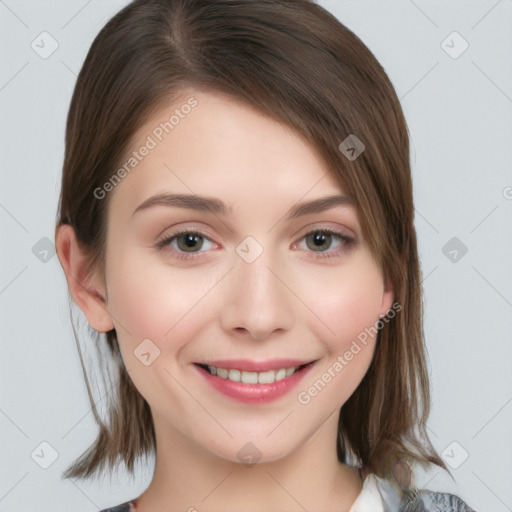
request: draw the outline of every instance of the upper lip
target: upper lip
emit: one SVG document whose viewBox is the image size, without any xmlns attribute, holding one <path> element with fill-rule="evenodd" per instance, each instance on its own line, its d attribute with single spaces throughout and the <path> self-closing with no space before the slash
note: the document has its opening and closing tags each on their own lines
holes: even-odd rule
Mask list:
<svg viewBox="0 0 512 512">
<path fill-rule="evenodd" d="M 261 372 L 273 370 L 278 370 L 284 368 L 299 367 L 315 361 L 311 360 L 306 361 L 297 359 L 286 358 L 288 359 L 276 359 L 261 361 L 257 361 L 246 359 L 213 360 L 206 363 L 197 363 L 202 365 L 214 366 L 218 368 L 231 369 L 237 369 L 243 371 L 250 371 Z"/>
</svg>

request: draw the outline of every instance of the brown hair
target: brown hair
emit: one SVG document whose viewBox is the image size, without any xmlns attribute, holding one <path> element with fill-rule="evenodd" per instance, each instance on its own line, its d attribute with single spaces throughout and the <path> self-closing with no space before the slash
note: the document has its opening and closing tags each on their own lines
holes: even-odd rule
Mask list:
<svg viewBox="0 0 512 512">
<path fill-rule="evenodd" d="M 65 157 L 57 227 L 64 222 L 73 226 L 78 241 L 90 256 L 90 268 L 103 272 L 108 197 L 99 201 L 93 192 L 112 177 L 138 128 L 164 103 L 179 97 L 188 89 L 220 92 L 292 127 L 317 149 L 344 190 L 354 197 L 362 224 L 363 234 L 377 263 L 394 286 L 395 298 L 403 310 L 379 330 L 375 353 L 366 376 L 342 408 L 339 419 L 338 460 L 345 462 L 354 457 L 363 475 L 389 476 L 392 462 L 402 457 L 425 466 L 430 462 L 448 470 L 429 440 L 425 425 L 430 411 L 430 394 L 422 320 L 422 289 L 414 220 L 408 129 L 397 95 L 385 71 L 362 41 L 332 15 L 311 0 L 135 0 L 114 16 L 95 38 L 77 80 L 67 120 Z M 149 405 L 137 391 L 123 364 L 114 329 L 105 334 L 108 350 L 118 372 L 118 383 L 109 410 L 109 425 L 104 424 L 97 413 L 83 361 L 82 366 L 99 433 L 95 443 L 65 472 L 64 476 L 87 478 L 106 465 L 112 470 L 120 457 L 132 473 L 136 457 L 154 452 L 156 440 Z M 338 147 L 352 133 L 365 144 L 365 150 L 356 159 L 348 159 Z"/>
</svg>

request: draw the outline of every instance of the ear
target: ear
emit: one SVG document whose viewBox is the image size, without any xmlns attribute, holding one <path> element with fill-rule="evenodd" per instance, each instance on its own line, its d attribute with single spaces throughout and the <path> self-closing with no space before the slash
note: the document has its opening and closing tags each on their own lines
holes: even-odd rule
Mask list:
<svg viewBox="0 0 512 512">
<path fill-rule="evenodd" d="M 91 272 L 87 276 L 89 258 L 79 245 L 74 230 L 70 225 L 62 224 L 56 229 L 55 244 L 58 258 L 64 270 L 69 290 L 74 301 L 84 313 L 91 327 L 100 332 L 107 332 L 115 327 L 107 306 L 106 286 L 98 272 Z"/>
<path fill-rule="evenodd" d="M 388 311 L 392 306 L 394 299 L 394 288 L 387 274 L 384 279 L 384 284 L 382 301 L 380 313 L 379 313 L 381 317 L 386 315 Z"/>
</svg>

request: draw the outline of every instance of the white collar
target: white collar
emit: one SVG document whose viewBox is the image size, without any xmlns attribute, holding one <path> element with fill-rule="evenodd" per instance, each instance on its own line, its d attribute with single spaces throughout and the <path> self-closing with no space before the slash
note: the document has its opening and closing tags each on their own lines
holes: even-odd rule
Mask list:
<svg viewBox="0 0 512 512">
<path fill-rule="evenodd" d="M 367 512 L 370 510 L 373 512 L 385 512 L 383 500 L 380 491 L 379 492 L 377 481 L 375 475 L 371 474 L 364 479 L 362 490 L 348 512 Z"/>
</svg>

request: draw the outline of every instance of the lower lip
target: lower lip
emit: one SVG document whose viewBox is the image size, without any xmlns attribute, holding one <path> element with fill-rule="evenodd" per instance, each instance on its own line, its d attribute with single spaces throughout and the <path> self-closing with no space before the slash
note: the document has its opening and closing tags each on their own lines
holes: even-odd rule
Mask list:
<svg viewBox="0 0 512 512">
<path fill-rule="evenodd" d="M 266 403 L 277 399 L 289 392 L 300 382 L 311 369 L 314 363 L 310 363 L 290 376 L 278 381 L 268 384 L 245 384 L 241 382 L 236 382 L 213 375 L 207 370 L 198 365 L 195 366 L 199 372 L 212 387 L 223 394 L 244 403 L 250 403 L 255 404 Z"/>
</svg>

